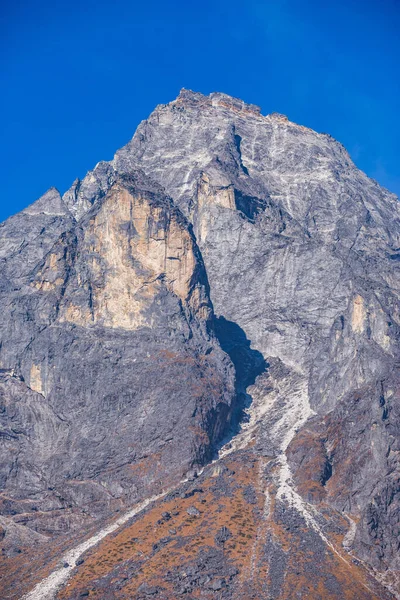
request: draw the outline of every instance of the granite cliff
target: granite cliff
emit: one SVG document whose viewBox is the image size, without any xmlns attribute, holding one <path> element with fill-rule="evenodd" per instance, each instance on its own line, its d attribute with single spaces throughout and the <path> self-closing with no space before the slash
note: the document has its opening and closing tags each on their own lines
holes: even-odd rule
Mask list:
<svg viewBox="0 0 400 600">
<path fill-rule="evenodd" d="M 399 597 L 400 478 L 399 311 L 400 206 L 397 198 L 358 170 L 341 144 L 277 114 L 263 116 L 258 107 L 216 92 L 207 97 L 184 89 L 173 103 L 158 106 L 111 162 L 101 162 L 62 196 L 53 187 L 32 205 L 0 226 L 0 338 L 0 520 L 2 543 L 2 598 L 60 598 L 203 598 L 250 599 L 333 598 L 370 599 Z"/>
</svg>

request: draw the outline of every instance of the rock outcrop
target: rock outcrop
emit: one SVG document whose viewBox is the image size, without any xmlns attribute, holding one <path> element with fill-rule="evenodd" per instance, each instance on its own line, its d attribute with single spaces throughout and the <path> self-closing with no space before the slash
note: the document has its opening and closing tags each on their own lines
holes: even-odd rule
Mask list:
<svg viewBox="0 0 400 600">
<path fill-rule="evenodd" d="M 97 517 L 141 497 L 208 460 L 235 412 L 234 375 L 229 358 L 223 353 L 213 331 L 213 311 L 203 262 L 190 224 L 156 184 L 149 183 L 142 173 L 135 173 L 119 179 L 79 223 L 68 217 L 63 222 L 66 231 L 54 230 L 53 243 L 45 248 L 34 239 L 44 257 L 26 274 L 26 264 L 20 264 L 18 254 L 12 256 L 18 278 L 3 278 L 3 294 L 1 365 L 3 370 L 2 433 L 2 487 L 10 511 L 18 511 L 20 502 L 35 504 L 36 509 L 26 520 L 35 531 L 52 529 L 46 511 L 61 511 L 62 520 L 78 506 Z M 44 215 L 52 214 L 54 194 L 49 192 L 35 204 Z M 13 220 L 4 226 L 6 237 Z M 31 233 L 20 228 L 21 237 Z M 36 208 L 28 213 L 38 215 Z"/>
<path fill-rule="evenodd" d="M 187 471 L 204 467 L 219 452 L 220 467 L 206 467 L 201 477 L 204 505 L 221 508 L 207 520 L 199 503 L 190 514 L 183 491 L 160 512 L 185 511 L 186 517 L 160 529 L 164 538 L 151 539 L 147 513 L 132 525 L 140 542 L 135 551 L 116 552 L 128 561 L 121 573 L 116 559 L 104 567 L 103 548 L 91 551 L 91 571 L 81 566 L 70 590 L 59 591 L 62 598 L 75 598 L 89 589 L 96 598 L 112 585 L 114 597 L 175 598 L 179 593 L 226 598 L 391 598 L 398 592 L 400 505 L 399 301 L 400 211 L 398 199 L 356 168 L 343 146 L 328 135 L 319 134 L 276 113 L 264 117 L 258 108 L 220 93 L 205 96 L 183 89 L 175 102 L 157 107 L 110 163 L 100 162 L 82 181 L 76 180 L 62 198 L 54 189 L 1 226 L 1 390 L 1 476 L 5 525 L 12 529 L 21 513 L 34 535 L 75 536 L 76 532 L 139 500 L 178 484 Z M 169 548 L 167 528 L 180 532 L 173 548 L 159 560 L 154 558 L 161 547 Z M 234 526 L 244 500 L 251 508 L 240 529 Z M 15 552 L 10 532 L 4 551 L 11 561 Z M 181 577 L 178 562 L 192 575 Z M 236 498 L 233 507 L 224 504 L 223 498 Z M 230 534 L 221 546 L 221 530 Z"/>
</svg>

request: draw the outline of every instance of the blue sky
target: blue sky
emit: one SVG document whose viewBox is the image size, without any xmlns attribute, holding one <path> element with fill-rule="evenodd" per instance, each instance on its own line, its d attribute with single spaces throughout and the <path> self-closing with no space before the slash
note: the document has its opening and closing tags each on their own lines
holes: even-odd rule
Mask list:
<svg viewBox="0 0 400 600">
<path fill-rule="evenodd" d="M 396 0 L 366 1 L 351 0 L 330 2 L 296 0 L 246 1 L 204 0 L 200 3 L 172 0 L 139 2 L 123 0 L 108 2 L 87 0 L 63 2 L 3 0 L 0 9 L 0 82 L 2 191 L 0 205 L 0 221 L 21 209 L 53 186 L 64 192 L 77 176 L 81 177 L 100 160 L 110 160 L 115 151 L 130 139 L 140 121 L 148 116 L 156 105 L 174 99 L 182 86 L 205 93 L 221 91 L 260 105 L 264 114 L 276 111 L 286 114 L 291 120 L 331 134 L 345 145 L 358 166 L 394 192 L 400 195 L 400 83 L 399 70 L 400 48 L 400 2 Z"/>
</svg>

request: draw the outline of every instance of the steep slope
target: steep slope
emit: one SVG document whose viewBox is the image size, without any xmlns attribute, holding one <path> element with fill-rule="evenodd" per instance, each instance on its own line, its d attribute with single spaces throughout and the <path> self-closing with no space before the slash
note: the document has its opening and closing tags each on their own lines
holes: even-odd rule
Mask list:
<svg viewBox="0 0 400 600">
<path fill-rule="evenodd" d="M 68 530 L 147 496 L 208 458 L 234 412 L 233 366 L 220 348 L 213 332 L 213 315 L 204 266 L 189 223 L 155 185 L 150 184 L 140 172 L 116 182 L 98 204 L 79 223 L 64 221 L 68 229 L 59 235 L 42 259 L 25 274 L 23 263 L 14 280 L 3 278 L 1 367 L 2 371 L 1 437 L 2 445 L 1 479 L 4 514 L 22 514 L 24 523 L 39 533 Z M 6 552 L 14 554 L 13 539 L 3 541 Z M 45 245 L 35 237 L 32 244 Z M 47 196 L 44 200 L 52 203 L 55 198 Z M 21 235 L 30 235 L 24 228 Z"/>
<path fill-rule="evenodd" d="M 42 241 L 30 223 L 23 221 L 31 248 L 19 237 L 11 219 L 4 226 L 4 332 L 1 358 L 8 382 L 31 387 L 39 396 L 47 429 L 37 437 L 58 440 L 48 459 L 38 452 L 34 471 L 28 463 L 4 478 L 4 488 L 31 500 L 35 471 L 57 472 L 55 490 L 69 500 L 78 525 L 84 518 L 73 509 L 87 504 L 97 517 L 175 484 L 179 492 L 164 510 L 156 502 L 157 528 L 152 531 L 147 511 L 121 532 L 122 546 L 105 538 L 59 597 L 147 597 L 174 598 L 184 590 L 193 597 L 250 598 L 389 598 L 398 591 L 400 503 L 398 360 L 400 213 L 398 199 L 361 173 L 338 141 L 293 123 L 279 113 L 263 117 L 258 108 L 222 94 L 201 95 L 183 89 L 176 101 L 158 107 L 110 163 L 103 162 L 56 201 L 54 191 L 49 198 L 61 213 Z M 218 454 L 223 477 L 206 468 L 200 482 L 208 520 L 199 505 L 167 535 L 160 512 L 185 514 L 187 493 L 178 482 L 188 468 L 206 463 L 225 434 L 225 444 Z M 239 430 L 236 425 L 242 406 L 247 413 Z M 30 269 L 22 270 L 23 252 L 29 255 Z M 240 529 L 233 527 L 240 512 L 246 514 Z M 191 585 L 182 582 L 189 567 Z M 37 219 L 22 213 L 12 219 Z"/>
</svg>

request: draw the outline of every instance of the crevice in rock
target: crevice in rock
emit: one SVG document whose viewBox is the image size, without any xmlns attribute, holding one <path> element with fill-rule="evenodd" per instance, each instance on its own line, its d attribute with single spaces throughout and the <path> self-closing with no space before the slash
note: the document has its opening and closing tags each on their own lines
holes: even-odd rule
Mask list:
<svg viewBox="0 0 400 600">
<path fill-rule="evenodd" d="M 321 482 L 322 486 L 326 486 L 327 483 L 332 476 L 333 472 L 332 462 L 331 461 L 327 455 L 323 468 L 321 475 Z"/>
<path fill-rule="evenodd" d="M 235 369 L 235 401 L 229 423 L 222 443 L 227 443 L 239 433 L 241 424 L 249 418 L 245 411 L 252 404 L 252 398 L 248 391 L 249 386 L 254 384 L 258 376 L 265 372 L 269 365 L 260 351 L 251 348 L 251 340 L 248 339 L 245 332 L 237 323 L 227 320 L 222 316 L 214 317 L 214 331 L 222 349 L 230 357 Z"/>
<path fill-rule="evenodd" d="M 258 215 L 265 210 L 267 206 L 267 202 L 259 198 L 255 197 L 248 196 L 239 191 L 235 189 L 234 192 L 235 203 L 237 210 L 241 212 L 250 222 L 254 223 Z"/>
<path fill-rule="evenodd" d="M 234 138 L 235 144 L 237 151 L 239 159 L 239 163 L 241 168 L 244 173 L 248 176 L 249 174 L 247 167 L 245 167 L 242 161 L 241 145 L 242 137 L 235 133 Z"/>
</svg>

